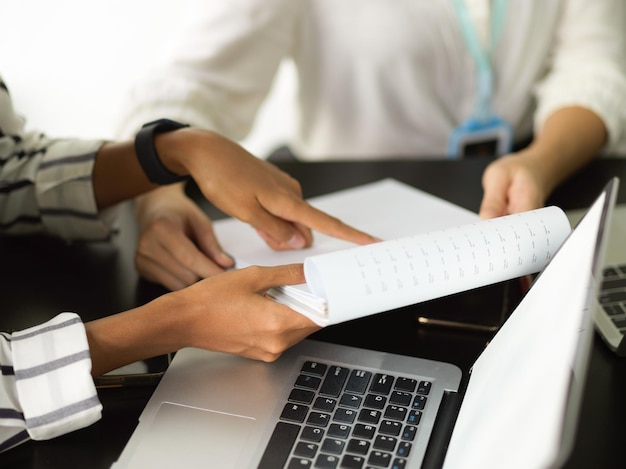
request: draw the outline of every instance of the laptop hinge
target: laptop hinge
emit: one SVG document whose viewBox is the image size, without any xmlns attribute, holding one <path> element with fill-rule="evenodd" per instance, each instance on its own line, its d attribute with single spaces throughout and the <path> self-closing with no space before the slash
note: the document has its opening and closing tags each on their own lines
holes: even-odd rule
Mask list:
<svg viewBox="0 0 626 469">
<path fill-rule="evenodd" d="M 434 426 L 426 451 L 422 465 L 422 469 L 433 469 L 442 467 L 447 450 L 462 401 L 462 397 L 460 393 L 452 391 L 445 391 L 437 415 Z"/>
</svg>

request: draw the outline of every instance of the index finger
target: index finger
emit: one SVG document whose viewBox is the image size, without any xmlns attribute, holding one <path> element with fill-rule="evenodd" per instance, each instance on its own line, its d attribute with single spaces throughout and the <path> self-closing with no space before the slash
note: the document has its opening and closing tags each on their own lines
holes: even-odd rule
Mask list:
<svg viewBox="0 0 626 469">
<path fill-rule="evenodd" d="M 305 226 L 311 229 L 330 236 L 358 244 L 362 245 L 381 241 L 380 239 L 363 231 L 357 229 L 345 223 L 341 220 L 326 213 L 316 208 L 304 201 L 302 202 L 293 213 L 297 214 L 291 218 L 292 222 Z"/>
</svg>

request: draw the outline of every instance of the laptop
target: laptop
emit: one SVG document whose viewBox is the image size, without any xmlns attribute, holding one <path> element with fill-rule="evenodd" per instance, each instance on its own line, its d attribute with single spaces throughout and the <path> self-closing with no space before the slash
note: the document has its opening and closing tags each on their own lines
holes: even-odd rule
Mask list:
<svg viewBox="0 0 626 469">
<path fill-rule="evenodd" d="M 621 357 L 626 357 L 626 341 L 624 337 L 626 333 L 626 205 L 618 204 L 614 209 L 609 231 L 610 235 L 603 267 L 603 281 L 600 287 L 601 292 L 594 311 L 594 323 L 599 335 L 612 351 Z M 571 224 L 577 223 L 585 212 L 584 210 L 572 210 L 566 212 Z"/>
<path fill-rule="evenodd" d="M 114 468 L 310 468 L 358 468 L 383 467 L 395 469 L 429 467 L 460 468 L 532 468 L 560 466 L 571 450 L 593 333 L 591 310 L 597 291 L 596 279 L 601 271 L 606 233 L 619 182 L 615 179 L 610 182 L 473 365 L 466 387 L 461 386 L 462 372 L 452 364 L 307 340 L 289 349 L 274 363 L 264 363 L 235 356 L 189 348 L 178 352 L 147 405 L 134 432 Z"/>
</svg>

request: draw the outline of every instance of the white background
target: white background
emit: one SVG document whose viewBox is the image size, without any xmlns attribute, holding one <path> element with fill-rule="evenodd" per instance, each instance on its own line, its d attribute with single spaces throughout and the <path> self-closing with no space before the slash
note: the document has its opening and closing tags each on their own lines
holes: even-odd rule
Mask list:
<svg viewBox="0 0 626 469">
<path fill-rule="evenodd" d="M 116 123 L 120 117 L 120 106 L 131 83 L 140 77 L 157 55 L 173 24 L 179 17 L 186 0 L 108 0 L 104 1 L 76 0 L 0 0 L 0 72 L 11 92 L 16 110 L 26 118 L 28 128 L 37 129 L 56 137 L 115 138 Z M 291 98 L 295 88 L 293 69 L 290 64 L 285 64 L 280 71 L 269 98 L 262 108 L 253 131 L 242 143 L 250 152 L 263 157 L 287 139 L 293 129 L 293 102 Z"/>
</svg>

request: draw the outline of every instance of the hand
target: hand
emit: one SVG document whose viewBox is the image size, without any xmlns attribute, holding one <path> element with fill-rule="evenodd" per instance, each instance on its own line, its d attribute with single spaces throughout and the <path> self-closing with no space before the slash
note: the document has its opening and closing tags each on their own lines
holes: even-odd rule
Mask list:
<svg viewBox="0 0 626 469">
<path fill-rule="evenodd" d="M 276 267 L 261 267 L 255 266 L 228 272 L 206 279 L 186 289 L 168 295 L 173 303 L 171 310 L 183 326 L 182 332 L 187 336 L 184 341 L 186 345 L 235 354 L 264 361 L 274 361 L 285 350 L 319 329 L 317 325 L 304 316 L 264 296 L 268 289 L 275 286 L 304 283 L 305 279 L 301 263 Z"/>
<path fill-rule="evenodd" d="M 189 128 L 156 136 L 155 141 L 164 163 L 175 173 L 191 175 L 204 195 L 220 210 L 253 226 L 272 249 L 279 250 L 303 248 L 311 245 L 313 239 L 311 229 L 316 230 L 325 234 L 360 244 L 366 244 L 379 240 L 345 224 L 339 220 L 311 206 L 303 200 L 300 186 L 297 181 L 270 163 L 255 157 L 233 142 L 215 133 L 195 128 Z"/>
<path fill-rule="evenodd" d="M 136 199 L 135 209 L 140 229 L 140 235 L 135 256 L 135 266 L 140 275 L 149 280 L 161 284 L 171 290 L 177 290 L 188 286 L 202 279 L 222 272 L 233 265 L 233 261 L 222 249 L 214 234 L 211 222 L 195 203 L 186 196 L 181 186 L 166 186 Z"/>
<path fill-rule="evenodd" d="M 538 208 L 542 207 L 555 187 L 598 155 L 608 139 L 608 131 L 602 119 L 591 110 L 577 106 L 571 106 L 558 109 L 547 118 L 529 146 L 520 152 L 508 155 L 493 162 L 486 169 L 483 175 L 484 196 L 479 213 L 484 219 Z"/>
<path fill-rule="evenodd" d="M 545 179 L 541 166 L 538 162 L 538 157 L 528 150 L 501 157 L 490 164 L 483 174 L 482 182 L 484 193 L 479 213 L 482 218 L 492 218 L 534 209 L 542 207 L 553 187 Z"/>
<path fill-rule="evenodd" d="M 320 328 L 304 316 L 264 296 L 268 289 L 275 286 L 304 283 L 303 268 L 300 264 L 272 267 L 252 267 L 228 272 L 208 278 L 182 290 L 163 295 L 144 305 L 125 312 L 105 317 L 85 324 L 92 361 L 92 375 L 97 376 L 124 365 L 147 358 L 173 352 L 185 347 L 197 347 L 209 350 L 229 353 L 269 362 L 277 359 L 286 350 Z"/>
</svg>

